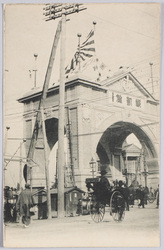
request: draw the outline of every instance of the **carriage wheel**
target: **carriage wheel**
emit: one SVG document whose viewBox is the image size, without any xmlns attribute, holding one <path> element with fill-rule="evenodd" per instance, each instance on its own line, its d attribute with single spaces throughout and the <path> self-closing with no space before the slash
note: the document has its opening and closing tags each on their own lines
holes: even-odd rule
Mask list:
<svg viewBox="0 0 164 250">
<path fill-rule="evenodd" d="M 149 203 L 153 203 L 155 201 L 155 197 L 148 197 L 148 201 Z"/>
<path fill-rule="evenodd" d="M 124 198 L 120 192 L 116 191 L 114 191 L 111 197 L 110 202 L 110 213 L 112 216 L 114 220 L 115 221 L 119 222 L 123 220 L 125 215 L 125 202 Z"/>
<path fill-rule="evenodd" d="M 90 214 L 93 221 L 97 223 L 101 222 L 103 220 L 105 212 L 105 205 L 100 203 L 100 202 L 95 201 L 91 201 L 90 210 Z"/>
</svg>

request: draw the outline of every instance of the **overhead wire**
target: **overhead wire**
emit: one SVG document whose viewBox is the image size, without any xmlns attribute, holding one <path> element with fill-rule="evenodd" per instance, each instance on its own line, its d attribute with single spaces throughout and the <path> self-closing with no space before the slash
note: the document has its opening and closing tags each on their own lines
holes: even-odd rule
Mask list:
<svg viewBox="0 0 164 250">
<path fill-rule="evenodd" d="M 105 98 L 106 97 L 98 98 L 100 97 L 89 99 L 91 100 L 87 100 L 83 101 L 83 104 L 87 104 L 97 102 L 101 102 L 99 101 L 104 100 L 109 98 L 108 96 Z M 34 113 L 35 113 L 39 110 L 30 110 L 29 112 L 23 113 L 22 111 L 21 117 L 22 115 L 21 120 L 23 120 L 23 116 L 26 115 Z M 128 92 L 125 94 L 132 94 L 140 90 L 137 89 L 135 88 L 133 89 L 132 89 Z M 147 84 L 151 84 L 151 82 L 147 82 L 143 85 L 147 86 L 145 85 Z M 147 89 L 145 90 L 152 88 L 152 86 L 148 87 L 145 88 Z M 53 107 L 51 105 L 50 107 L 46 107 L 46 109 L 51 108 Z M 160 86 L 157 84 L 155 84 L 154 87 L 156 86 Z M 85 90 L 84 89 L 83 93 L 87 92 Z M 14 115 L 16 114 L 12 114 L 10 115 Z M 79 105 L 78 103 L 77 105 Z M 81 106 L 81 103 L 80 104 Z"/>
<path fill-rule="evenodd" d="M 88 100 L 85 100 L 83 104 L 98 102 L 102 100 L 108 99 L 109 98 L 108 95 L 105 99 L 105 97 L 99 98 L 99 97 Z M 29 110 L 29 111 L 21 114 L 22 116 L 22 120 L 23 118 L 23 116 L 26 115 L 34 113 L 40 110 Z M 137 89 L 135 88 L 126 93 L 127 94 L 131 93 L 131 94 L 136 92 L 140 90 Z M 146 82 L 145 85 L 147 84 L 151 84 L 151 82 Z M 51 106 L 47 107 L 45 108 L 47 109 L 53 107 Z M 148 87 L 145 89 L 150 88 L 152 88 L 150 87 L 152 86 Z M 83 94 L 86 92 L 84 89 Z M 16 113 L 14 114 L 9 114 L 12 115 L 18 114 Z M 153 86 L 158 86 L 158 84 L 157 84 Z"/>
<path fill-rule="evenodd" d="M 133 6 L 133 8 L 140 12 L 144 13 L 152 17 L 157 19 L 157 16 L 155 16 L 151 14 L 146 11 L 141 10 Z"/>
<path fill-rule="evenodd" d="M 155 40 L 160 41 L 160 39 L 153 37 L 149 35 L 147 35 L 143 33 L 130 29 L 123 26 L 119 24 L 117 24 L 113 22 L 97 16 L 92 14 L 90 14 L 87 12 L 84 14 L 91 16 L 100 20 L 111 24 L 116 26 L 120 28 L 129 31 L 127 32 L 132 32 L 134 33 L 148 38 L 151 39 Z"/>
<path fill-rule="evenodd" d="M 141 61 L 139 61 L 130 65 L 131 67 L 136 65 L 139 64 L 139 65 L 146 60 L 149 59 L 148 58 L 145 58 L 146 59 L 144 59 Z M 20 111 L 19 113 L 17 113 L 5 114 L 5 116 L 11 116 L 9 115 L 13 116 L 11 115 L 17 115 L 15 114 L 21 115 Z M 134 72 L 138 69 L 132 69 L 131 72 L 133 72 L 134 70 Z M 150 58 L 152 58 L 157 57 L 155 56 L 151 56 L 153 57 L 149 57 L 150 60 Z M 24 114 L 24 112 L 21 113 Z M 142 67 L 142 69 L 143 69 L 143 68 Z"/>
<path fill-rule="evenodd" d="M 14 113 L 6 114 L 4 115 L 7 117 L 12 116 L 16 116 L 17 114 L 17 118 L 18 117 L 22 116 L 22 120 L 23 119 L 23 115 L 26 115 L 37 111 L 35 110 L 30 110 L 26 112 L 23 111 Z M 145 70 L 143 69 L 149 68 L 149 66 L 145 67 L 142 67 L 143 72 Z M 138 70 L 135 68 L 136 69 L 133 69 L 129 72 L 134 72 Z M 137 75 L 137 77 L 141 77 L 143 75 Z M 140 61 L 140 63 L 146 60 L 145 58 L 144 60 Z M 157 64 L 159 63 L 155 64 L 154 63 L 154 68 Z M 85 89 L 84 92 L 85 94 Z M 134 65 L 133 63 L 132 65 Z"/>
</svg>

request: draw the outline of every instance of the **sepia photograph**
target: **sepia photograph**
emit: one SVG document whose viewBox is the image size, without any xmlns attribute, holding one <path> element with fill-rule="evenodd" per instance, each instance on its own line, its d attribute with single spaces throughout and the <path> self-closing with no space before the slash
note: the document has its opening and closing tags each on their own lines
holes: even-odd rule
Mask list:
<svg viewBox="0 0 164 250">
<path fill-rule="evenodd" d="M 160 247 L 160 117 L 161 33 L 161 4 L 148 2 L 134 3 L 57 3 L 3 3 L 3 165 L 3 246 L 7 248 L 60 247 L 68 248 L 73 247 L 120 247 Z"/>
</svg>

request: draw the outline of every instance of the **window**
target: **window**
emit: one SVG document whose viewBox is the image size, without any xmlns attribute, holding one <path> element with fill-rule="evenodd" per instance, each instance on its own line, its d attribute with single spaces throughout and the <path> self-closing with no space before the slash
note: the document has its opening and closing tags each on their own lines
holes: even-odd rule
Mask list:
<svg viewBox="0 0 164 250">
<path fill-rule="evenodd" d="M 114 93 L 112 93 L 112 102 L 114 102 Z"/>
<path fill-rule="evenodd" d="M 136 107 L 141 107 L 141 100 L 140 99 L 136 99 Z"/>
<path fill-rule="evenodd" d="M 118 94 L 116 95 L 117 101 L 118 103 L 122 103 L 122 96 Z"/>
<path fill-rule="evenodd" d="M 132 106 L 132 98 L 127 97 L 127 104 L 128 106 Z"/>
</svg>

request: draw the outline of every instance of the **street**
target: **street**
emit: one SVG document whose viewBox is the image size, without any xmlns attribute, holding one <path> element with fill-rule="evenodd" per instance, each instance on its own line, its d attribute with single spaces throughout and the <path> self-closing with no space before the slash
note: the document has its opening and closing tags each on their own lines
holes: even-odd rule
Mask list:
<svg viewBox="0 0 164 250">
<path fill-rule="evenodd" d="M 103 222 L 99 223 L 92 222 L 90 215 L 71 217 L 67 217 L 62 219 L 56 218 L 49 220 L 32 220 L 29 228 L 23 228 L 23 225 L 18 223 L 7 223 L 4 227 L 4 246 L 7 247 L 160 247 L 159 216 L 159 209 L 156 209 L 155 203 L 151 204 L 148 203 L 144 208 L 138 208 L 136 204 L 130 211 L 126 211 L 124 220 L 121 223 L 115 222 L 109 213 L 109 208 L 106 208 L 106 211 Z"/>
</svg>

